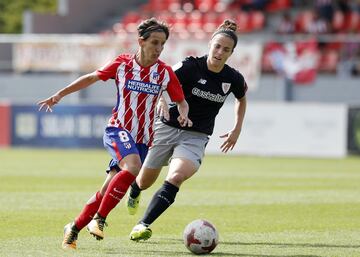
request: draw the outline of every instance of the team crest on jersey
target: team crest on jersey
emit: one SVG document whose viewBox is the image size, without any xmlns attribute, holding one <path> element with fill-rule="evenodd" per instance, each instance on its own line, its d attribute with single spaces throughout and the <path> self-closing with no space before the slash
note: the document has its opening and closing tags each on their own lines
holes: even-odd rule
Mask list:
<svg viewBox="0 0 360 257">
<path fill-rule="evenodd" d="M 131 148 L 131 144 L 127 142 L 122 144 L 124 145 L 124 148 L 129 149 Z"/>
<path fill-rule="evenodd" d="M 223 81 L 222 85 L 222 89 L 225 94 L 228 92 L 231 86 L 231 83 L 224 83 Z"/>
<path fill-rule="evenodd" d="M 158 80 L 160 75 L 158 72 L 153 72 L 152 75 L 152 79 L 154 80 Z"/>
</svg>

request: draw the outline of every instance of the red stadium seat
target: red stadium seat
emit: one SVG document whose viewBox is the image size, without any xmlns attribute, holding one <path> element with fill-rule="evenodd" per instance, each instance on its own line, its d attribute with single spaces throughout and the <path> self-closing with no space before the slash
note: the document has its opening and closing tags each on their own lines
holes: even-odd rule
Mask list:
<svg viewBox="0 0 360 257">
<path fill-rule="evenodd" d="M 344 28 L 345 32 L 353 32 L 357 31 L 360 21 L 360 17 L 358 12 L 352 11 L 354 12 L 350 12 L 345 15 L 345 23 Z"/>
<path fill-rule="evenodd" d="M 325 50 L 321 55 L 318 68 L 320 72 L 333 73 L 335 73 L 337 69 L 337 65 L 339 61 L 339 52 L 334 50 Z"/>
<path fill-rule="evenodd" d="M 137 27 L 138 22 L 141 20 L 141 17 L 139 13 L 137 12 L 129 12 L 123 17 L 122 21 L 123 27 L 124 27 L 126 31 L 131 32 L 135 32 Z"/>
<path fill-rule="evenodd" d="M 170 25 L 174 24 L 175 20 L 174 13 L 166 10 L 167 11 L 160 11 L 156 16 L 159 20 L 163 21 Z"/>
<path fill-rule="evenodd" d="M 198 32 L 202 30 L 203 24 L 202 14 L 199 10 L 195 10 L 188 14 L 188 23 L 187 28 L 189 32 Z"/>
<path fill-rule="evenodd" d="M 173 26 L 172 27 L 174 32 L 177 33 L 182 33 L 187 32 L 188 20 L 187 12 L 186 14 L 185 12 L 181 10 L 177 12 L 176 12 L 174 16 L 173 22 Z"/>
<path fill-rule="evenodd" d="M 306 29 L 309 24 L 312 20 L 314 16 L 314 15 L 313 11 L 309 10 L 305 11 L 304 11 L 298 14 L 295 19 L 296 32 L 302 33 L 306 32 Z"/>
<path fill-rule="evenodd" d="M 345 21 L 343 13 L 340 11 L 336 11 L 332 20 L 332 28 L 334 32 L 341 32 L 344 28 Z"/>
<path fill-rule="evenodd" d="M 215 10 L 215 6 L 217 5 L 218 1 L 219 0 L 195 0 L 195 9 L 197 9 L 201 11 L 201 12 L 205 12 L 213 10 Z"/>
<path fill-rule="evenodd" d="M 236 19 L 235 17 L 238 27 L 238 31 L 241 32 L 249 32 L 251 30 L 250 25 L 250 14 L 246 12 L 240 12 L 236 15 Z"/>
<path fill-rule="evenodd" d="M 268 2 L 270 3 L 266 5 L 266 11 L 271 12 L 273 12 L 285 10 L 290 8 L 291 6 L 291 1 L 289 0 L 273 0 Z"/>
<path fill-rule="evenodd" d="M 263 29 L 265 24 L 265 17 L 263 13 L 259 11 L 255 11 L 250 14 L 250 25 L 249 23 L 250 29 L 251 31 L 255 31 Z"/>
<path fill-rule="evenodd" d="M 209 12 L 204 13 L 202 17 L 202 24 L 203 22 L 202 28 L 205 32 L 210 33 L 214 32 L 214 31 L 217 27 L 219 24 L 218 15 L 217 13 L 213 11 L 209 11 Z"/>
</svg>

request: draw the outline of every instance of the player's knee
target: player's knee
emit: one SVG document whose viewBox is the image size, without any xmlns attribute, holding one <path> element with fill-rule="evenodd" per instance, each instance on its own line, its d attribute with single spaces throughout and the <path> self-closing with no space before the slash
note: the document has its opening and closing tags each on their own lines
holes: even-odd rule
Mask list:
<svg viewBox="0 0 360 257">
<path fill-rule="evenodd" d="M 149 188 L 153 183 L 153 181 L 147 179 L 141 178 L 143 177 L 138 177 L 137 182 L 138 185 L 141 190 L 145 190 Z"/>
<path fill-rule="evenodd" d="M 139 173 L 141 166 L 142 165 L 130 165 L 127 170 L 135 176 L 137 176 Z"/>
<path fill-rule="evenodd" d="M 178 187 L 180 187 L 180 186 L 187 178 L 188 177 L 184 174 L 180 173 L 174 173 L 170 175 L 167 179 L 167 181 L 168 181 L 172 184 Z"/>
<path fill-rule="evenodd" d="M 121 168 L 122 170 L 126 170 L 133 174 L 135 176 L 137 176 L 138 175 L 141 168 L 141 161 L 133 160 L 131 162 L 121 163 Z"/>
</svg>

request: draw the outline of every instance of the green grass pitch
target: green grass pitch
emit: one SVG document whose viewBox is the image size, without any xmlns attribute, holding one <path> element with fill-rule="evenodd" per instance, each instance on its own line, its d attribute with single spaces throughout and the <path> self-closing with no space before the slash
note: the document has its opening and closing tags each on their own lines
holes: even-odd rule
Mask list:
<svg viewBox="0 0 360 257">
<path fill-rule="evenodd" d="M 206 156 L 199 172 L 183 185 L 173 206 L 152 225 L 153 236 L 149 241 L 137 243 L 128 240 L 128 234 L 141 216 L 154 191 L 159 187 L 165 176 L 165 168 L 156 185 L 143 193 L 139 214 L 132 216 L 127 215 L 124 200 L 111 212 L 107 220 L 109 224 L 105 231 L 105 239 L 99 243 L 84 230 L 80 233 L 77 252 L 62 251 L 61 246 L 63 226 L 74 218 L 87 200 L 102 184 L 105 174 L 104 170 L 109 160 L 106 150 L 68 150 L 0 149 L 0 257 L 13 256 L 53 257 L 62 256 L 132 256 L 136 257 L 147 256 L 193 256 L 184 246 L 182 240 L 182 232 L 187 223 L 198 218 L 208 219 L 218 228 L 221 242 L 210 256 L 271 257 L 360 257 L 360 157 L 352 157 L 341 159 L 265 158 L 256 157 L 216 156 Z"/>
</svg>

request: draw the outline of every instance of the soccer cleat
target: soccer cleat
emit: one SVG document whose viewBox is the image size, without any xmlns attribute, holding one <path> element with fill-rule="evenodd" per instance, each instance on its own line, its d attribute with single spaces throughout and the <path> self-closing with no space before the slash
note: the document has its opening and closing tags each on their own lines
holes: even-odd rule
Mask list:
<svg viewBox="0 0 360 257">
<path fill-rule="evenodd" d="M 105 222 L 105 218 L 103 218 L 96 214 L 94 217 L 87 226 L 87 229 L 91 235 L 93 235 L 97 240 L 101 240 L 104 238 L 104 234 L 103 232 L 104 226 L 107 226 L 107 223 Z"/>
<path fill-rule="evenodd" d="M 137 224 L 132 230 L 130 234 L 130 240 L 136 241 L 144 240 L 144 241 L 150 238 L 152 234 L 152 230 L 146 226 L 140 223 L 141 224 Z"/>
<path fill-rule="evenodd" d="M 73 222 L 66 225 L 65 224 L 64 231 L 64 238 L 62 244 L 62 248 L 65 249 L 72 249 L 76 250 L 76 243 L 78 236 L 79 231 L 76 228 Z"/>
<path fill-rule="evenodd" d="M 131 215 L 135 215 L 137 212 L 139 205 L 141 194 L 139 194 L 136 198 L 132 198 L 129 193 L 127 201 L 127 209 L 129 214 Z"/>
</svg>

